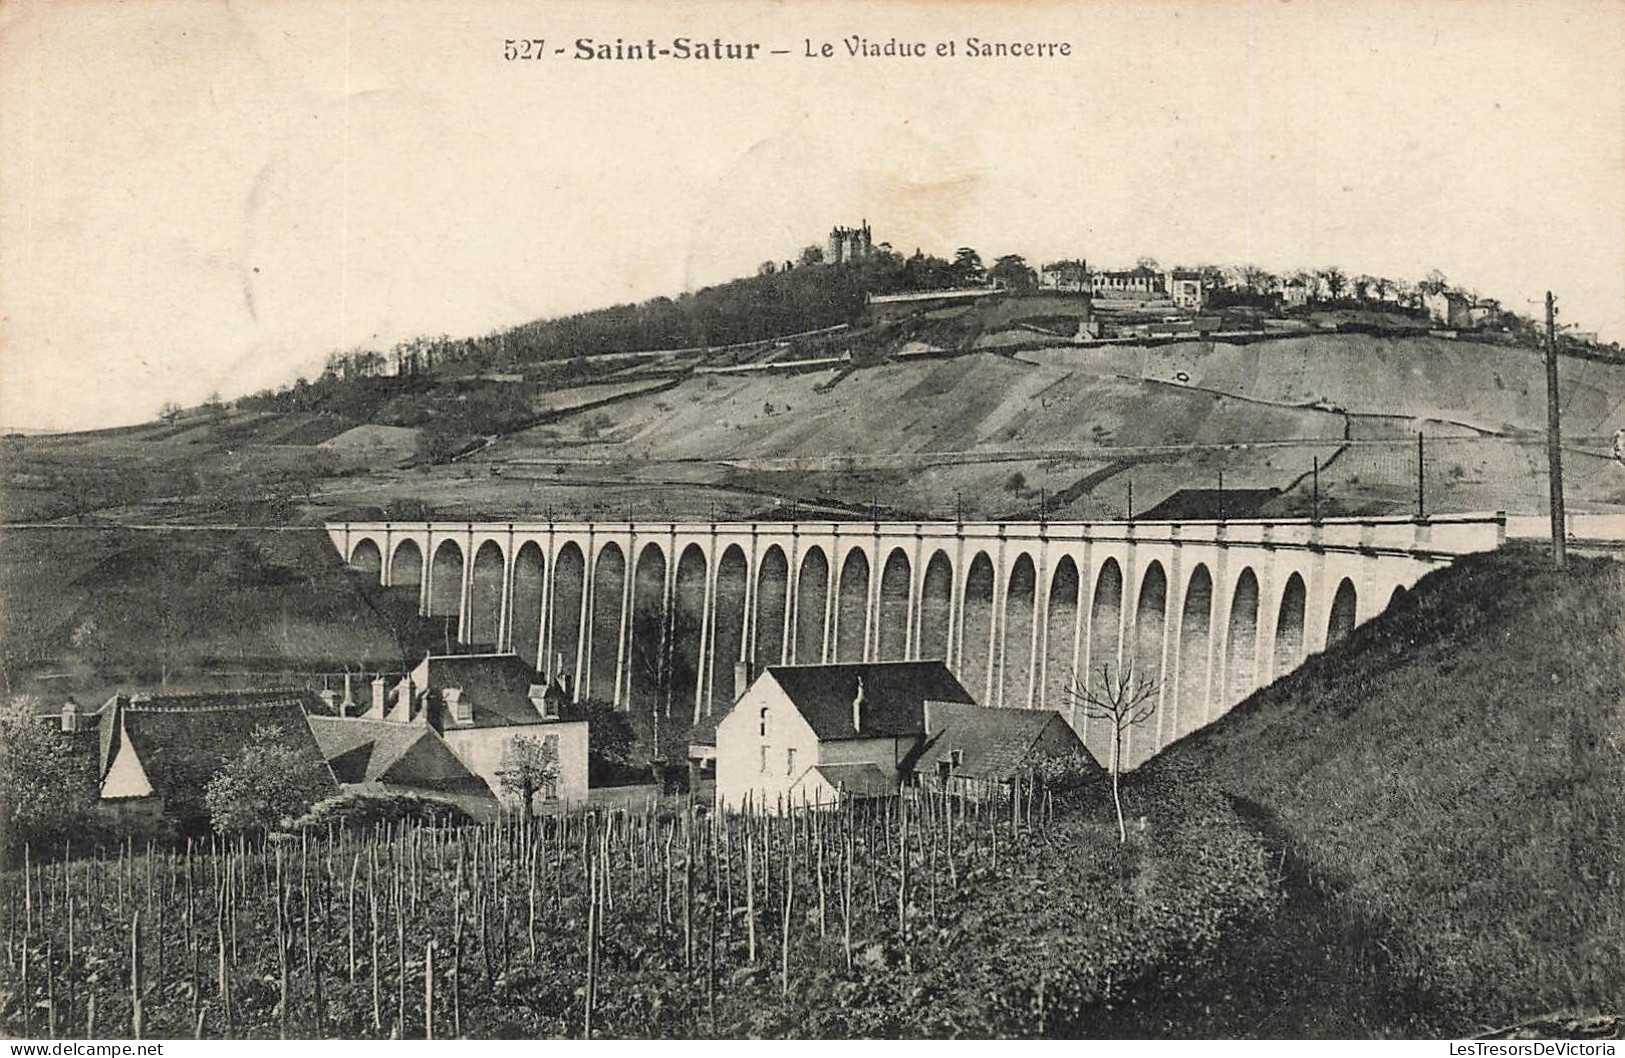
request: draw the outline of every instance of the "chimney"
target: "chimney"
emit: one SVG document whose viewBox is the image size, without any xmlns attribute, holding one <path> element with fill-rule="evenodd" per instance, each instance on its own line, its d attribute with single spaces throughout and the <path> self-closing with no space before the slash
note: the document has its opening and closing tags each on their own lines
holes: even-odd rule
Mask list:
<svg viewBox="0 0 1625 1058">
<path fill-rule="evenodd" d="M 852 723 L 855 732 L 861 732 L 864 712 L 865 697 L 862 677 L 860 675 L 857 680 L 857 687 L 852 706 Z"/>
<path fill-rule="evenodd" d="M 459 687 L 447 687 L 442 689 L 441 694 L 442 701 L 454 722 L 460 725 L 467 725 L 473 723 L 471 704 L 463 698 L 463 690 Z"/>
<path fill-rule="evenodd" d="M 386 712 L 386 681 L 381 673 L 371 682 L 371 705 L 366 714 L 366 718 L 381 720 L 385 718 Z"/>
<path fill-rule="evenodd" d="M 753 665 L 748 661 L 739 661 L 734 664 L 734 694 L 733 699 L 735 703 L 743 697 L 753 680 Z"/>
<path fill-rule="evenodd" d="M 339 709 L 340 715 L 349 715 L 353 710 L 355 703 L 353 696 L 351 674 L 346 670 L 343 681 L 343 694 Z"/>
<path fill-rule="evenodd" d="M 325 688 L 317 694 L 328 713 L 337 715 L 338 711 L 338 697 L 336 693 L 330 689 Z"/>
<path fill-rule="evenodd" d="M 61 715 L 61 731 L 65 733 L 77 733 L 79 724 L 78 707 L 75 701 L 70 697 L 63 705 Z"/>
<path fill-rule="evenodd" d="M 413 686 L 411 675 L 406 675 L 397 686 L 397 692 L 396 703 L 389 716 L 390 720 L 404 723 L 412 720 Z"/>
<path fill-rule="evenodd" d="M 557 711 L 549 711 L 550 704 L 547 694 L 549 687 L 548 683 L 530 684 L 527 697 L 538 715 L 546 719 L 557 719 Z"/>
</svg>

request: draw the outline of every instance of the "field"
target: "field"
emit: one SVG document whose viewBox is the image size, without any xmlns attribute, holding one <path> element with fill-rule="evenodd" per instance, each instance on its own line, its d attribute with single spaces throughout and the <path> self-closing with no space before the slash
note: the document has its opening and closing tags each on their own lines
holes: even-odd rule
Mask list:
<svg viewBox="0 0 1625 1058">
<path fill-rule="evenodd" d="M 22 1036 L 250 1037 L 967 1037 L 1087 1034 L 1101 1012 L 1128 1002 L 1170 1004 L 1231 933 L 1266 914 L 1279 898 L 1264 852 L 1221 799 L 1190 783 L 1141 796 L 1133 840 L 1120 846 L 1095 792 L 1056 798 L 1026 787 L 1017 797 L 982 804 L 938 795 L 776 818 L 674 810 L 562 814 L 474 827 L 311 832 L 267 842 L 101 851 L 93 858 L 30 866 L 5 876 L 6 952 L 0 975 L 0 1027 Z"/>
</svg>

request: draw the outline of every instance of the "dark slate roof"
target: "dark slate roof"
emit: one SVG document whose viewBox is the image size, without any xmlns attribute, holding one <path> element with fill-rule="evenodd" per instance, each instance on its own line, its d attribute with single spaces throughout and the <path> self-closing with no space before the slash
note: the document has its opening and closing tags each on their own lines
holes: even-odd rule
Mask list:
<svg viewBox="0 0 1625 1058">
<path fill-rule="evenodd" d="M 771 666 L 767 670 L 822 741 L 859 738 L 907 736 L 924 733 L 924 701 L 974 704 L 974 700 L 940 660 L 925 661 L 791 666 Z M 861 678 L 864 698 L 862 730 L 853 729 L 852 708 Z"/>
<path fill-rule="evenodd" d="M 317 694 L 303 689 L 270 689 L 255 691 L 231 691 L 157 695 L 113 696 L 93 714 L 97 716 L 100 757 L 100 774 L 104 776 L 119 745 L 120 718 L 132 709 L 145 713 L 168 712 L 190 712 L 211 713 L 223 710 L 249 707 L 295 705 L 302 713 L 327 711 Z"/>
<path fill-rule="evenodd" d="M 458 789 L 476 785 L 483 788 L 483 782 L 472 775 L 433 729 L 421 724 L 362 719 L 309 716 L 308 721 L 312 731 L 337 780 L 342 783 L 382 783 L 430 789 Z"/>
<path fill-rule="evenodd" d="M 720 721 L 731 710 L 725 710 L 702 718 L 699 722 L 692 726 L 688 739 L 689 745 L 715 746 L 717 726 Z"/>
<path fill-rule="evenodd" d="M 941 761 L 950 761 L 954 750 L 961 753 L 961 763 L 952 769 L 955 777 L 998 782 L 1007 781 L 1029 763 L 1034 745 L 1052 724 L 1064 730 L 1063 738 L 1075 743 L 1080 751 L 1085 747 L 1060 714 L 1051 710 L 989 708 L 933 703 L 930 712 L 931 729 L 925 743 L 909 765 L 913 770 L 923 774 L 934 773 Z"/>
<path fill-rule="evenodd" d="M 220 767 L 249 744 L 258 728 L 270 727 L 331 784 L 331 773 L 306 720 L 306 712 L 299 697 L 254 703 L 209 706 L 193 700 L 181 706 L 167 706 L 149 702 L 133 702 L 122 709 L 124 735 L 137 755 L 155 795 L 165 798 L 166 813 L 185 818 L 201 811 L 203 788 Z"/>
<path fill-rule="evenodd" d="M 428 688 L 433 695 L 431 722 L 440 728 L 495 727 L 544 723 L 528 697 L 531 686 L 541 681 L 535 670 L 516 654 L 495 654 L 430 656 L 428 660 Z M 455 724 L 445 712 L 438 693 L 445 687 L 461 687 L 464 698 L 472 704 L 473 724 Z"/>
<path fill-rule="evenodd" d="M 888 796 L 898 793 L 898 783 L 896 773 L 889 774 L 877 765 L 866 764 L 828 764 L 816 766 L 810 770 L 819 773 L 829 785 L 849 796 Z"/>
</svg>

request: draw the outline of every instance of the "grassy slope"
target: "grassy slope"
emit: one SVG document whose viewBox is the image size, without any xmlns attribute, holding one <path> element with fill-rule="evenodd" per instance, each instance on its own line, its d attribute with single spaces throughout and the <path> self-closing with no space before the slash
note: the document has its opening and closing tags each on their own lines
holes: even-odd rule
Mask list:
<svg viewBox="0 0 1625 1058">
<path fill-rule="evenodd" d="M 70 691 L 93 703 L 114 687 L 154 689 L 167 677 L 168 690 L 208 687 L 204 674 L 211 671 L 256 672 L 249 684 L 262 686 L 279 683 L 278 674 L 397 665 L 401 648 L 396 630 L 411 623 L 387 593 L 346 572 L 324 533 L 143 533 L 119 530 L 51 530 L 0 533 L 0 645 L 4 650 L 4 683 L 13 693 L 33 689 L 54 700 Z M 35 685 L 30 678 L 43 672 L 67 677 Z M 242 678 L 224 677 L 226 686 L 243 683 Z"/>
<path fill-rule="evenodd" d="M 1148 769 L 1196 765 L 1209 774 L 1280 840 L 1314 921 L 1260 943 L 1317 949 L 1265 953 L 1235 969 L 1239 976 L 1280 975 L 1284 1007 L 1302 979 L 1347 989 L 1337 1031 L 1464 1032 L 1564 1009 L 1618 1011 L 1625 1006 L 1625 844 L 1621 685 L 1621 565 L 1581 558 L 1562 576 L 1531 550 L 1513 549 L 1466 559 L 1425 579 L 1397 606 L 1357 630 L 1346 642 L 1246 701 L 1223 719 L 1172 748 Z"/>
</svg>

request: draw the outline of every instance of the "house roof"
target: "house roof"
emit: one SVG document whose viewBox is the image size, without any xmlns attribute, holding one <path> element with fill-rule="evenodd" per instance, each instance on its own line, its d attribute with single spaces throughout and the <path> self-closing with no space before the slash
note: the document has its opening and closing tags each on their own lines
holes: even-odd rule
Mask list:
<svg viewBox="0 0 1625 1058">
<path fill-rule="evenodd" d="M 895 773 L 888 775 L 886 771 L 871 763 L 817 765 L 809 769 L 809 773 L 817 773 L 832 787 L 849 796 L 887 796 L 897 793 L 898 783 Z"/>
<path fill-rule="evenodd" d="M 973 699 L 941 660 L 923 661 L 793 666 L 771 666 L 766 670 L 808 723 L 820 741 L 860 738 L 918 735 L 924 732 L 924 701 L 975 704 Z M 861 730 L 853 727 L 853 704 L 861 681 L 864 702 Z"/>
<path fill-rule="evenodd" d="M 1034 746 L 1052 725 L 1058 725 L 1080 750 L 1084 746 L 1060 714 L 1051 710 L 1008 709 L 933 703 L 930 709 L 930 730 L 926 741 L 911 763 L 912 770 L 923 773 L 936 770 L 940 762 L 952 762 L 956 750 L 961 759 L 951 767 L 956 777 L 997 782 L 1008 781 L 1029 762 Z"/>
<path fill-rule="evenodd" d="M 303 714 L 309 712 L 326 713 L 326 707 L 315 694 L 303 689 L 271 689 L 256 691 L 229 691 L 158 695 L 114 696 L 93 713 L 85 715 L 97 716 L 101 774 L 105 774 L 121 742 L 121 720 L 127 712 L 151 713 L 218 713 L 224 710 L 293 705 Z"/>
<path fill-rule="evenodd" d="M 381 783 L 438 790 L 485 789 L 485 783 L 469 772 L 436 731 L 425 725 L 364 719 L 309 716 L 309 726 L 337 781 L 344 784 Z"/>
<path fill-rule="evenodd" d="M 695 745 L 716 746 L 716 739 L 717 725 L 723 717 L 727 715 L 727 710 L 704 717 L 691 727 L 688 739 L 689 744 Z"/>
<path fill-rule="evenodd" d="M 447 726 L 446 718 L 441 713 L 439 692 L 448 687 L 459 687 L 472 707 L 473 724 L 456 724 L 460 728 L 497 727 L 544 723 L 544 719 L 529 700 L 530 687 L 540 682 L 537 672 L 516 654 L 492 654 L 428 656 L 424 663 L 428 668 L 426 686 L 434 698 L 431 722 L 442 727 Z"/>
<path fill-rule="evenodd" d="M 243 704 L 207 705 L 196 699 L 181 706 L 155 704 L 163 699 L 134 703 L 109 711 L 118 715 L 123 744 L 135 753 L 154 795 L 165 798 L 167 813 L 184 817 L 201 811 L 203 788 L 219 769 L 253 740 L 256 732 L 267 727 L 331 784 L 332 775 L 308 724 L 302 701 L 295 697 Z"/>
</svg>

